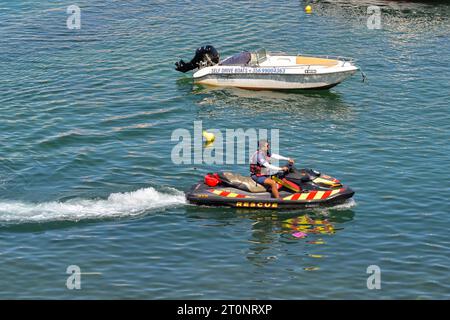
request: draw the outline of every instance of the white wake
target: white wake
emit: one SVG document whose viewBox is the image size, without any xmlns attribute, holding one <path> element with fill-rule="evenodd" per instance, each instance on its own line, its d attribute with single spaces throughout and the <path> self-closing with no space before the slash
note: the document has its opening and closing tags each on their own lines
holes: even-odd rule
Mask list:
<svg viewBox="0 0 450 320">
<path fill-rule="evenodd" d="M 344 203 L 330 207 L 329 209 L 338 210 L 347 210 L 352 208 L 356 206 L 356 201 L 352 198 L 348 199 L 344 202 Z"/>
<path fill-rule="evenodd" d="M 63 202 L 58 201 L 38 203 L 30 203 L 19 201 L 0 201 L 0 222 L 24 223 L 29 222 L 70 221 L 77 221 L 85 219 L 96 219 L 120 217 L 133 216 L 141 214 L 148 210 L 155 209 L 159 209 L 183 204 L 186 203 L 184 193 L 178 190 L 170 188 L 167 192 L 161 192 L 151 187 L 130 192 L 110 194 L 107 199 L 73 199 Z"/>
</svg>

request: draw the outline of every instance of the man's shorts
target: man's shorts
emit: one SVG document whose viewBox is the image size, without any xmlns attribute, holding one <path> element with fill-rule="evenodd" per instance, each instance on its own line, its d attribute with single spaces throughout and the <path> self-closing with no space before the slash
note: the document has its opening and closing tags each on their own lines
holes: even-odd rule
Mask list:
<svg viewBox="0 0 450 320">
<path fill-rule="evenodd" d="M 262 185 L 264 185 L 264 181 L 268 178 L 270 178 L 270 176 L 266 175 L 260 176 L 252 175 L 251 178 L 256 182 Z"/>
</svg>

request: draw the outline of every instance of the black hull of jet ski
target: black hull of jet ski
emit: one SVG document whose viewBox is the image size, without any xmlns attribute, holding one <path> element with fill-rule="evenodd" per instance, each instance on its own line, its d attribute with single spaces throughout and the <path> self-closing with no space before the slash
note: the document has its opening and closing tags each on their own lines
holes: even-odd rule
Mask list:
<svg viewBox="0 0 450 320">
<path fill-rule="evenodd" d="M 273 199 L 270 192 L 253 193 L 230 187 L 211 187 L 201 182 L 193 186 L 190 191 L 186 193 L 186 197 L 189 202 L 196 205 L 211 206 L 220 206 L 240 208 L 277 210 L 278 209 L 296 209 L 333 206 L 343 203 L 354 195 L 354 191 L 350 188 L 346 186 L 331 190 L 312 190 L 293 193 L 283 191 L 279 192 L 282 199 Z"/>
</svg>

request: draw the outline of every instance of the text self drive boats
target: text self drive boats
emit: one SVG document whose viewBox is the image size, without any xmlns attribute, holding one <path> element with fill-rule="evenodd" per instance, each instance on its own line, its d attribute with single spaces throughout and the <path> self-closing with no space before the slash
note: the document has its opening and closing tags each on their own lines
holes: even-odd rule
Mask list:
<svg viewBox="0 0 450 320">
<path fill-rule="evenodd" d="M 194 82 L 198 84 L 259 90 L 288 90 L 311 89 L 327 89 L 337 85 L 354 74 L 359 69 L 351 58 L 325 56 L 287 55 L 283 53 L 272 53 L 262 49 L 255 52 L 244 51 L 220 61 L 219 54 L 213 46 L 205 46 L 196 50 L 194 58 L 189 62 L 180 61 L 176 63 L 176 70 L 183 72 L 198 69 L 193 75 Z"/>
<path fill-rule="evenodd" d="M 212 174 L 207 174 L 204 180 L 194 185 L 186 195 L 187 199 L 191 204 L 213 206 L 226 206 L 240 208 L 269 209 L 287 209 L 308 208 L 322 206 L 331 206 L 343 203 L 354 195 L 354 191 L 347 186 L 341 184 L 339 180 L 311 169 L 305 169 L 297 170 L 293 166 L 289 166 L 289 172 L 285 174 L 280 174 L 272 177 L 277 183 L 281 199 L 273 198 L 270 192 L 264 186 L 257 183 L 251 178 L 229 172 L 223 172 Z"/>
</svg>

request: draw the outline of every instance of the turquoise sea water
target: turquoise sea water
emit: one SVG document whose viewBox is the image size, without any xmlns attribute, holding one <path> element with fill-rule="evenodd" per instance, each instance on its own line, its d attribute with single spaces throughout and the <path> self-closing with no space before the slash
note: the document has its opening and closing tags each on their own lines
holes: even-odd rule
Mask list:
<svg viewBox="0 0 450 320">
<path fill-rule="evenodd" d="M 304 14 L 304 1 L 80 1 L 75 2 L 81 9 L 81 30 L 66 29 L 67 8 L 73 1 L 28 1 L 0 3 L 0 298 L 91 298 L 196 299 L 239 298 L 309 299 L 313 298 L 392 299 L 450 298 L 449 177 L 450 7 L 447 2 L 402 4 L 382 1 L 382 30 L 369 30 L 366 25 L 365 5 L 356 5 L 359 1 L 313 2 L 314 14 Z M 355 200 L 336 208 L 293 212 L 245 212 L 222 208 L 199 208 L 185 204 L 183 192 L 209 171 L 222 169 L 213 165 L 173 165 L 171 133 L 178 128 L 192 130 L 193 122 L 202 120 L 204 128 L 280 129 L 280 153 L 296 158 L 299 167 L 312 167 L 335 176 L 356 190 Z M 369 79 L 363 84 L 358 74 L 332 90 L 297 94 L 211 89 L 193 86 L 190 76 L 173 71 L 173 63 L 181 58 L 190 59 L 198 45 L 213 44 L 224 56 L 261 47 L 276 51 L 339 55 L 355 57 Z M 81 290 L 66 289 L 67 266 L 76 264 L 81 270 Z M 381 270 L 381 290 L 367 290 L 367 266 L 378 265 Z M 247 165 L 228 165 L 228 169 L 246 174 Z M 299 230 L 309 234 L 305 239 L 291 236 Z"/>
</svg>

